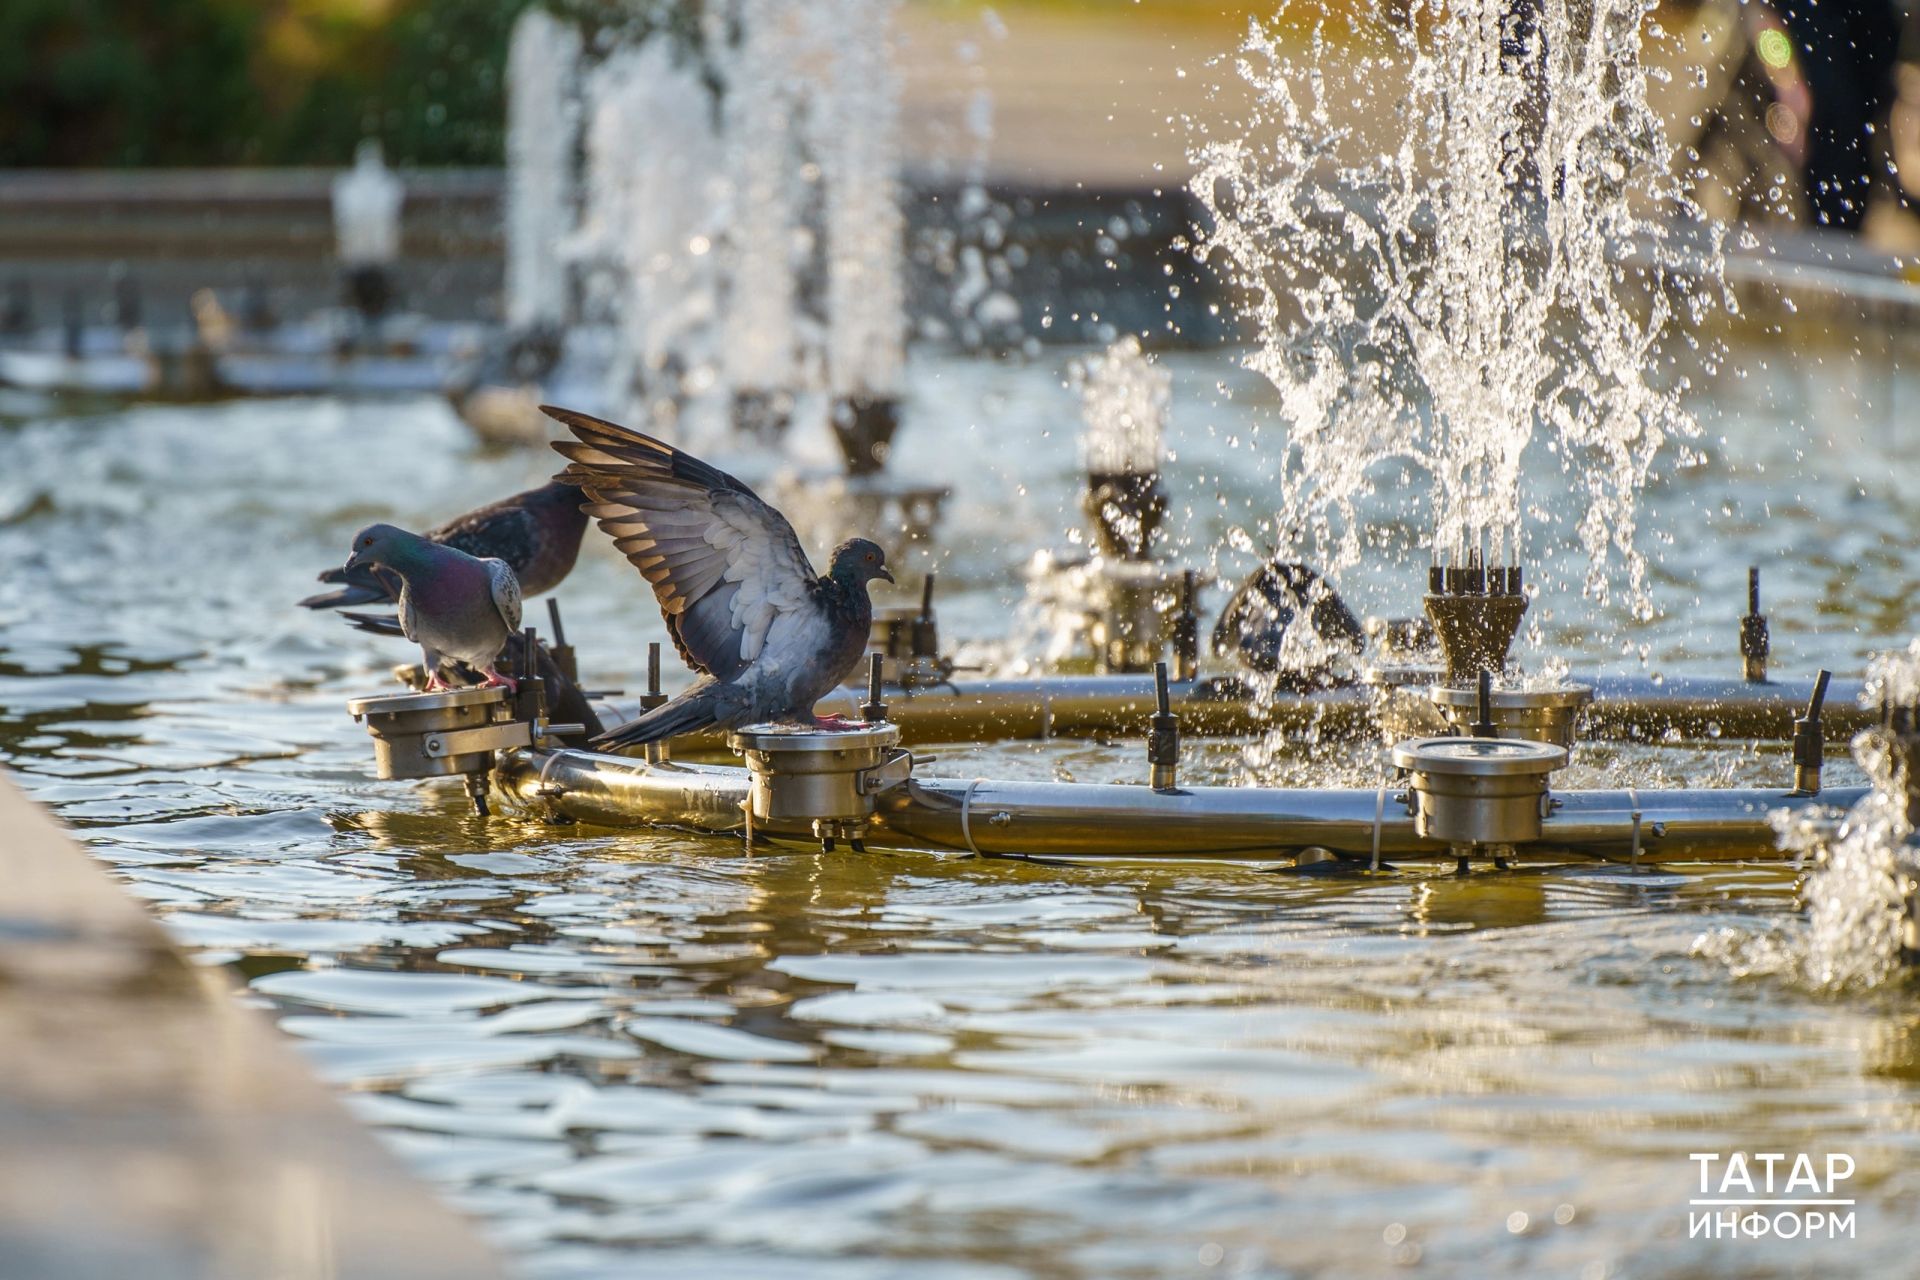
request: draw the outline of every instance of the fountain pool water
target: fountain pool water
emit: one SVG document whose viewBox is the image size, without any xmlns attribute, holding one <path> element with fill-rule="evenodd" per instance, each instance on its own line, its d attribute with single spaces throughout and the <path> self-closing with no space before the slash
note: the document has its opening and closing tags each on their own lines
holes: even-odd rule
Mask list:
<svg viewBox="0 0 1920 1280">
<path fill-rule="evenodd" d="M 408 653 L 289 606 L 370 517 L 421 527 L 551 473 L 549 456 L 481 451 L 435 401 L 284 400 L 184 410 L 24 404 L 0 432 L 0 757 L 85 836 L 206 965 L 226 966 L 380 1134 L 539 1276 L 1097 1277 L 1367 1275 L 1415 1266 L 1470 1275 L 1748 1274 L 1782 1266 L 1774 1241 L 1696 1239 L 1686 1230 L 1700 1149 L 1846 1151 L 1858 1166 L 1857 1238 L 1808 1256 L 1821 1272 L 1878 1276 L 1911 1267 L 1910 1202 L 1920 1187 L 1920 1040 L 1906 991 L 1887 983 L 1844 1005 L 1800 984 L 1751 981 L 1694 945 L 1703 930 L 1763 935 L 1801 910 L 1786 866 L 1341 876 L 1140 863 L 1070 866 L 897 853 L 745 857 L 731 840 L 467 816 L 459 791 L 369 782 L 364 737 L 340 712 Z M 1258 156 L 1216 150 L 1217 175 L 1249 174 L 1213 245 L 1246 266 L 1269 263 L 1276 236 L 1366 278 L 1352 246 L 1379 245 L 1373 293 L 1307 288 L 1304 328 L 1272 309 L 1256 370 L 1220 353 L 1164 356 L 1179 411 L 1163 476 L 1168 555 L 1221 546 L 1220 576 L 1237 578 L 1267 555 L 1276 465 L 1249 444 L 1275 416 L 1332 425 L 1292 445 L 1281 517 L 1339 554 L 1342 594 L 1362 612 L 1408 614 L 1421 582 L 1395 560 L 1497 525 L 1581 477 L 1573 537 L 1529 542 L 1534 581 L 1584 581 L 1597 548 L 1642 545 L 1628 592 L 1548 595 L 1529 611 L 1536 640 L 1585 670 L 1732 674 L 1747 564 L 1767 565 L 1777 671 L 1848 670 L 1908 631 L 1920 550 L 1894 407 L 1920 387 L 1900 355 L 1876 360 L 1846 336 L 1748 343 L 1736 372 L 1666 377 L 1661 316 L 1622 305 L 1595 245 L 1619 252 L 1636 223 L 1609 164 L 1643 156 L 1627 10 L 1604 0 L 1590 26 L 1557 1 L 1541 5 L 1556 70 L 1594 93 L 1526 121 L 1484 4 L 1432 14 L 1460 66 L 1400 47 L 1416 70 L 1411 124 L 1458 143 L 1455 193 L 1407 154 L 1349 188 L 1266 182 Z M 1029 555 L 1074 524 L 1085 472 L 1063 369 L 888 349 L 880 311 L 856 315 L 865 345 L 840 351 L 835 391 L 907 395 L 918 417 L 889 470 L 960 494 L 935 550 L 947 637 L 1000 637 Z M 622 262 L 643 394 L 709 392 L 725 170 L 697 76 L 659 40 L 603 61 L 589 99 L 589 232 L 576 247 Z M 632 570 L 597 536 L 562 594 L 588 685 L 636 687 L 658 614 Z M 1555 786 L 1769 785 L 1788 773 L 1785 751 L 1710 735 L 1701 745 L 1586 743 Z M 1375 785 L 1378 755 L 1304 736 L 1190 745 L 1180 782 Z M 1138 740 L 942 746 L 944 775 L 1087 782 L 1140 778 Z M 1695 418 L 1726 442 L 1699 465 L 1653 474 L 1655 447 Z M 1538 123 L 1533 178 L 1509 182 L 1504 136 Z M 670 135 L 635 168 L 621 122 L 651 113 Z M 1343 188 L 1370 196 L 1407 241 L 1328 201 Z M 873 22 L 853 32 L 840 71 L 871 65 Z M 1269 100 L 1300 139 L 1329 113 Z M 1438 487 L 1439 514 L 1408 514 L 1405 487 Z M 1538 413 L 1563 451 L 1526 450 Z M 868 137 L 852 163 L 880 173 L 885 147 Z"/>
<path fill-rule="evenodd" d="M 1752 1273 L 1777 1264 L 1777 1243 L 1689 1240 L 1690 1151 L 1841 1149 L 1860 1160 L 1858 1238 L 1812 1254 L 1827 1273 L 1879 1277 L 1909 1265 L 1920 1044 L 1904 985 L 1836 1001 L 1798 984 L 1744 980 L 1690 949 L 1703 930 L 1764 931 L 1799 911 L 1792 869 L 1757 865 L 1628 875 L 1601 868 L 1349 881 L 1236 867 L 1054 866 L 900 855 L 741 857 L 732 841 L 468 818 L 460 792 L 369 781 L 365 733 L 341 712 L 407 652 L 288 606 L 368 519 L 423 525 L 537 479 L 538 455 L 480 450 L 436 400 L 89 409 L 8 401 L 0 449 L 0 759 L 82 834 L 204 963 L 226 967 L 390 1144 L 539 1276 L 947 1277 L 1376 1274 L 1410 1263 L 1481 1275 Z M 1846 386 L 1920 392 L 1909 369 L 1827 351 L 1821 364 L 1749 345 L 1744 378 L 1725 377 L 1689 404 L 1730 447 L 1645 496 L 1652 562 L 1659 616 L 1634 633 L 1656 671 L 1734 674 L 1747 563 L 1767 563 L 1776 671 L 1860 670 L 1867 652 L 1905 642 L 1920 552 L 1909 488 L 1859 438 L 1899 441 L 1897 418 L 1857 420 Z M 1017 367 L 920 353 L 905 369 L 920 441 L 892 465 L 957 487 L 940 559 L 942 632 L 955 639 L 1001 635 L 1026 556 L 1075 521 L 1084 476 L 1064 362 Z M 1172 537 L 1210 546 L 1269 503 L 1243 444 L 1271 395 L 1229 355 L 1170 354 L 1179 460 L 1166 471 Z M 658 614 L 629 567 L 596 537 L 562 595 L 590 684 L 636 688 Z M 1769 785 L 1786 776 L 1785 752 L 1732 741 L 1698 746 L 1584 744 L 1565 785 Z M 939 747 L 943 775 L 1138 780 L 1137 741 Z M 1615 643 L 1625 605 L 1539 600 L 1546 636 L 1582 669 L 1641 670 Z M 1273 781 L 1372 783 L 1371 754 L 1278 746 Z M 1407 613 L 1419 585 L 1388 564 L 1342 584 L 1358 610 Z M 1189 744 L 1184 782 L 1239 780 L 1243 743 Z"/>
</svg>

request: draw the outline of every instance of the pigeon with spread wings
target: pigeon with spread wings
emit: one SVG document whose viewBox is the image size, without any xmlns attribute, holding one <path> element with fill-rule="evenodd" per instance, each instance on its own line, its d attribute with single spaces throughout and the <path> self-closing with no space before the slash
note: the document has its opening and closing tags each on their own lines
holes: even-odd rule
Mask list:
<svg viewBox="0 0 1920 1280">
<path fill-rule="evenodd" d="M 835 550 L 827 575 L 816 575 L 789 521 L 737 479 L 676 448 L 638 432 L 570 410 L 542 407 L 575 436 L 552 446 L 571 461 L 556 482 L 580 486 L 588 498 L 583 506 L 651 585 L 679 654 L 702 678 L 676 698 L 599 738 L 605 746 L 632 746 L 707 729 L 810 718 L 814 705 L 852 670 L 865 650 L 871 624 L 870 580 L 893 581 L 881 546 L 864 539 L 850 539 Z"/>
</svg>

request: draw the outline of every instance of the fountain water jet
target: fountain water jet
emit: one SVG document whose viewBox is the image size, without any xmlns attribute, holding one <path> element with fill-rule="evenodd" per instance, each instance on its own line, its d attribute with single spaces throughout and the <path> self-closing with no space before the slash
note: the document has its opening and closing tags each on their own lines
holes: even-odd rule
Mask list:
<svg viewBox="0 0 1920 1280">
<path fill-rule="evenodd" d="M 1647 211 L 1692 214 L 1674 180 L 1639 56 L 1645 7 L 1640 0 L 1414 0 L 1402 17 L 1382 8 L 1360 23 L 1391 52 L 1368 61 L 1377 84 L 1389 67 L 1405 73 L 1391 150 L 1354 159 L 1354 109 L 1319 62 L 1331 19 L 1319 19 L 1306 57 L 1297 60 L 1272 33 L 1255 28 L 1237 64 L 1256 96 L 1244 137 L 1203 142 L 1192 188 L 1213 217 L 1198 251 L 1246 291 L 1259 345 L 1247 363 L 1276 386 L 1288 432 L 1278 524 L 1314 544 L 1297 550 L 1337 572 L 1361 555 L 1361 501 L 1371 494 L 1376 463 L 1407 458 L 1428 473 L 1435 551 L 1483 545 L 1490 531 L 1512 531 L 1507 563 L 1517 563 L 1525 518 L 1550 518 L 1522 504 L 1522 455 L 1542 428 L 1583 507 L 1576 534 L 1588 557 L 1587 592 L 1605 601 L 1610 560 L 1619 558 L 1636 611 L 1646 612 L 1643 556 L 1634 546 L 1636 497 L 1666 444 L 1697 432 L 1679 397 L 1686 384 L 1655 385 L 1648 370 L 1669 327 L 1701 318 L 1710 291 L 1668 264 L 1669 223 Z"/>
<path fill-rule="evenodd" d="M 802 164 L 795 125 L 801 101 L 795 79 L 805 52 L 806 33 L 797 7 L 788 0 L 740 0 L 738 39 L 727 65 L 727 88 L 723 115 L 731 201 L 727 261 L 729 272 L 722 370 L 733 391 L 735 425 L 748 434 L 766 438 L 780 435 L 791 421 L 799 378 L 797 315 L 799 292 L 795 261 L 800 235 L 799 194 Z"/>
<path fill-rule="evenodd" d="M 718 148 L 714 100 L 695 61 L 668 35 L 660 32 L 605 58 L 588 79 L 586 215 L 578 241 L 582 253 L 605 268 L 600 301 L 615 317 L 620 332 L 609 369 L 608 397 L 617 406 L 637 399 L 639 411 L 627 416 L 659 426 L 671 423 L 690 396 L 713 383 L 711 348 L 717 314 L 718 256 L 714 251 L 724 178 L 712 160 Z"/>
<path fill-rule="evenodd" d="M 810 122 L 823 180 L 826 263 L 826 370 L 836 432 L 855 474 L 877 469 L 891 446 L 904 363 L 903 217 L 899 197 L 899 83 L 890 59 L 889 44 L 897 0 L 829 0 L 813 9 L 822 45 L 832 51 L 824 89 Z"/>
<path fill-rule="evenodd" d="M 562 325 L 568 320 L 569 282 L 558 250 L 576 220 L 573 154 L 578 110 L 571 97 L 582 45 L 578 33 L 541 8 L 530 8 L 518 19 L 513 30 L 508 69 L 506 228 L 506 321 L 516 331 Z"/>
<path fill-rule="evenodd" d="M 1148 560 L 1166 514 L 1167 500 L 1160 481 L 1165 425 L 1171 403 L 1171 377 L 1144 355 L 1138 338 L 1129 334 L 1110 345 L 1102 355 L 1074 362 L 1069 380 L 1080 396 L 1084 423 L 1083 448 L 1087 485 L 1084 502 L 1099 548 L 1107 556 L 1132 561 Z"/>
</svg>

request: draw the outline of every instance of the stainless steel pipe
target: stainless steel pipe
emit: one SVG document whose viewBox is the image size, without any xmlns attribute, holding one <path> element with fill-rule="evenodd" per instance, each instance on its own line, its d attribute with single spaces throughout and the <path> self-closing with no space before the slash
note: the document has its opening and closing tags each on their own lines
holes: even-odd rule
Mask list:
<svg viewBox="0 0 1920 1280">
<path fill-rule="evenodd" d="M 1156 705 L 1152 675 L 1049 676 L 971 681 L 888 692 L 889 719 L 900 727 L 904 743 L 986 742 L 1113 734 L 1142 736 Z M 1753 684 L 1741 680 L 1692 677 L 1574 677 L 1595 689 L 1594 701 L 1582 713 L 1583 737 L 1644 740 L 1788 739 L 1811 694 L 1811 679 Z M 1264 699 L 1242 678 L 1213 676 L 1172 683 L 1171 704 L 1184 736 L 1231 736 L 1279 729 L 1314 732 L 1323 739 L 1368 739 L 1379 734 L 1372 691 L 1359 686 L 1312 692 L 1277 691 Z M 1858 706 L 1861 681 L 1832 681 L 1824 721 L 1836 739 L 1868 726 L 1875 716 Z M 819 712 L 857 717 L 864 692 L 849 685 L 835 691 L 819 704 Z M 681 750 L 720 752 L 725 745 L 718 734 L 674 740 Z"/>
<path fill-rule="evenodd" d="M 1286 790 L 1248 787 L 1200 787 L 1162 793 L 1143 786 L 920 778 L 880 795 L 870 842 L 877 846 L 1013 856 L 1278 859 L 1320 848 L 1351 858 L 1430 859 L 1448 856 L 1445 843 L 1420 838 L 1394 783 L 1379 789 Z M 1864 788 L 1848 788 L 1808 798 L 1771 790 L 1606 791 L 1558 792 L 1539 843 L 1517 847 L 1519 858 L 1563 860 L 1569 855 L 1666 861 L 1780 859 L 1769 815 L 1774 810 L 1826 805 L 1845 808 L 1863 797 Z M 494 774 L 511 801 L 536 811 L 607 826 L 666 826 L 719 834 L 742 831 L 750 781 L 743 767 L 673 763 L 660 765 L 578 751 L 508 753 Z M 801 822 L 771 822 L 758 827 L 771 836 L 806 840 L 812 832 Z"/>
<path fill-rule="evenodd" d="M 536 813 L 613 827 L 656 826 L 716 833 L 744 831 L 751 780 L 745 767 L 647 760 L 565 749 L 554 751 L 516 751 L 502 754 L 493 774 L 494 784 L 513 805 Z"/>
</svg>

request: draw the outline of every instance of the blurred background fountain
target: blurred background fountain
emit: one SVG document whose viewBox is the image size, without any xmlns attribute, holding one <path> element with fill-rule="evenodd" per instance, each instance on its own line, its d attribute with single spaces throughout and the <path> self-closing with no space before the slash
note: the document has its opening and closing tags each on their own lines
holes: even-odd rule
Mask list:
<svg viewBox="0 0 1920 1280">
<path fill-rule="evenodd" d="M 580 106 L 576 87 L 582 46 L 578 32 L 541 8 L 529 8 L 515 24 L 508 60 L 507 173 L 503 213 L 505 249 L 504 318 L 511 331 L 560 330 L 571 318 L 571 278 L 559 249 L 578 217 L 574 154 L 578 144 Z"/>
<path fill-rule="evenodd" d="M 783 0 L 741 0 L 738 42 L 728 65 L 729 87 L 726 103 L 732 213 L 728 260 L 730 271 L 723 372 L 733 391 L 735 423 L 748 434 L 773 439 L 790 425 L 802 386 L 801 329 L 810 320 L 800 312 L 800 266 L 811 259 L 816 242 L 801 220 L 820 177 L 801 143 L 800 116 L 807 106 L 802 84 L 808 33 L 801 9 Z"/>
</svg>

